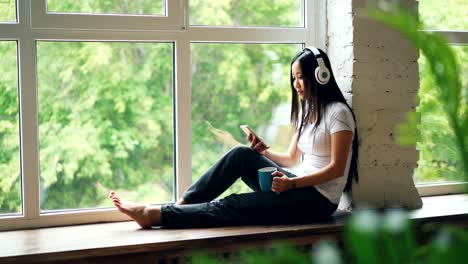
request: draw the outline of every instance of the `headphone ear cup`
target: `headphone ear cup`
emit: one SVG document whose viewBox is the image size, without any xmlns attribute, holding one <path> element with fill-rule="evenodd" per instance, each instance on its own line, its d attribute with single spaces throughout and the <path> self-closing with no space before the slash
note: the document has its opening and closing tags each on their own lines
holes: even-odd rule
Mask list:
<svg viewBox="0 0 468 264">
<path fill-rule="evenodd" d="M 329 70 L 325 67 L 326 68 L 317 67 L 315 70 L 315 78 L 319 84 L 323 85 L 327 84 L 330 78 L 330 74 Z"/>
</svg>

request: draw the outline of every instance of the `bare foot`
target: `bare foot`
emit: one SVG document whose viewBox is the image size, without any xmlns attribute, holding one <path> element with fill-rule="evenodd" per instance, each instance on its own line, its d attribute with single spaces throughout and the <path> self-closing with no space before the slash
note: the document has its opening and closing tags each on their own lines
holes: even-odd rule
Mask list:
<svg viewBox="0 0 468 264">
<path fill-rule="evenodd" d="M 119 211 L 127 215 L 137 222 L 142 228 L 150 228 L 151 226 L 160 225 L 161 219 L 161 212 L 159 206 L 149 206 L 141 204 L 130 202 L 122 202 L 118 196 L 116 195 L 114 191 L 109 192 L 109 197 L 113 202 Z"/>
</svg>

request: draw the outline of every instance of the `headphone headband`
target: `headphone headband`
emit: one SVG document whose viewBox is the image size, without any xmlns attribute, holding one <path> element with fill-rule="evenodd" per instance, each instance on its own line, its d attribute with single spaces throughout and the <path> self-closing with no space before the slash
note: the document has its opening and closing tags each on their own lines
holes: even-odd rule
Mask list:
<svg viewBox="0 0 468 264">
<path fill-rule="evenodd" d="M 307 47 L 306 47 L 303 49 L 311 51 L 315 56 L 315 57 L 319 57 L 317 56 L 321 57 L 321 53 L 320 52 L 316 47 L 311 46 Z"/>
<path fill-rule="evenodd" d="M 318 66 L 315 70 L 315 78 L 318 83 L 322 85 L 323 85 L 327 84 L 329 80 L 331 75 L 329 70 L 326 66 L 324 62 L 321 54 L 319 50 L 315 47 L 309 46 L 311 47 L 305 47 L 304 50 L 307 50 L 313 53 L 316 60 L 318 64 Z"/>
</svg>

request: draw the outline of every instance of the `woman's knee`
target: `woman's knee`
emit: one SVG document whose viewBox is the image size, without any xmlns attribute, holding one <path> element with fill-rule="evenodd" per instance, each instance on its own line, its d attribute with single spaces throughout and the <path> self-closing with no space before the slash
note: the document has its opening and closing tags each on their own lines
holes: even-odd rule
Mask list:
<svg viewBox="0 0 468 264">
<path fill-rule="evenodd" d="M 259 154 L 256 151 L 251 148 L 247 146 L 236 146 L 230 150 L 230 153 L 237 155 L 252 155 Z"/>
</svg>

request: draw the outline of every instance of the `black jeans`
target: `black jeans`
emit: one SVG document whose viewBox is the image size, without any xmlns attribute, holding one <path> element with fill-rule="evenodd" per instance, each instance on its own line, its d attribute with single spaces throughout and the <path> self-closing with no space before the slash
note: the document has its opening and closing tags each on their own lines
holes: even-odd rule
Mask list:
<svg viewBox="0 0 468 264">
<path fill-rule="evenodd" d="M 327 219 L 333 214 L 337 207 L 313 187 L 298 188 L 277 194 L 272 192 L 261 192 L 257 172 L 258 168 L 274 166 L 289 177 L 297 177 L 286 171 L 272 161 L 248 147 L 235 147 L 216 163 L 190 187 L 184 195 L 184 200 L 189 204 L 185 205 L 163 205 L 161 209 L 162 219 L 160 224 L 164 227 L 180 228 L 185 227 L 203 227 L 237 225 L 270 224 L 300 223 Z M 235 182 L 240 177 L 254 192 L 239 194 L 232 194 L 220 200 L 213 200 L 221 194 Z"/>
</svg>

